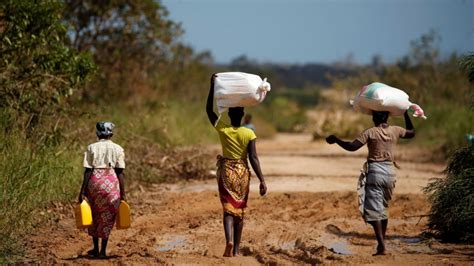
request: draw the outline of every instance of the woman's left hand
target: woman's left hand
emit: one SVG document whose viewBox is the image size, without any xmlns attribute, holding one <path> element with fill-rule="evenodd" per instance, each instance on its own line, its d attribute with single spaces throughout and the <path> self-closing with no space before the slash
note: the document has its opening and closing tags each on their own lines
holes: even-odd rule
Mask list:
<svg viewBox="0 0 474 266">
<path fill-rule="evenodd" d="M 260 185 L 260 195 L 263 196 L 266 194 L 267 188 L 265 182 L 261 182 Z"/>
</svg>

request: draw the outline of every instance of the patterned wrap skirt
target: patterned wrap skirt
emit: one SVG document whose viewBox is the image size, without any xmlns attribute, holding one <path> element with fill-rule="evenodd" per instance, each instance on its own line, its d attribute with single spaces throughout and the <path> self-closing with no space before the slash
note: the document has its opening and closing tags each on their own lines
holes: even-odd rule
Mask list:
<svg viewBox="0 0 474 266">
<path fill-rule="evenodd" d="M 362 203 L 363 209 L 363 217 L 366 222 L 383 220 L 388 219 L 388 209 L 389 203 L 392 198 L 393 191 L 395 187 L 396 178 L 395 177 L 395 172 L 393 162 L 369 162 L 367 168 L 365 183 L 363 188 L 365 196 Z"/>
<path fill-rule="evenodd" d="M 249 192 L 250 178 L 250 171 L 246 160 L 242 159 L 228 159 L 219 155 L 217 165 L 217 180 L 220 198 L 224 212 L 238 217 L 243 218 L 247 204 Z"/>
<path fill-rule="evenodd" d="M 88 233 L 93 237 L 108 239 L 110 233 L 116 221 L 116 217 L 120 203 L 120 189 L 119 182 L 114 169 L 93 169 L 87 188 L 87 192 L 86 195 L 91 205 L 93 224 L 88 229 Z"/>
</svg>

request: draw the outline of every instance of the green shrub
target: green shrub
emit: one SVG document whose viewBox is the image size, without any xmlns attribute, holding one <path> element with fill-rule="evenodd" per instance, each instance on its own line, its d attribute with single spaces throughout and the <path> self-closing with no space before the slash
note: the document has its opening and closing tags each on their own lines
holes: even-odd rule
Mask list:
<svg viewBox="0 0 474 266">
<path fill-rule="evenodd" d="M 26 232 L 34 221 L 38 221 L 39 209 L 45 207 L 52 201 L 69 199 L 78 193 L 81 171 L 81 157 L 74 155 L 75 148 L 66 146 L 58 147 L 51 147 L 43 146 L 38 149 L 26 141 L 11 134 L 2 134 L 0 144 L 0 186 L 0 257 L 9 257 L 19 251 L 16 240 Z"/>
<path fill-rule="evenodd" d="M 446 171 L 446 178 L 438 179 L 430 183 L 424 190 L 429 195 L 429 199 L 432 205 L 429 216 L 429 229 L 446 241 L 465 241 L 472 242 L 474 238 L 474 147 L 467 147 L 458 149 L 452 156 Z"/>
<path fill-rule="evenodd" d="M 169 103 L 163 111 L 162 116 L 167 118 L 167 134 L 169 134 L 170 142 L 176 146 L 212 143 L 217 142 L 216 133 L 208 119 L 203 102 L 179 102 L 175 100 Z"/>
<path fill-rule="evenodd" d="M 454 102 L 446 102 L 442 104 L 432 105 L 425 107 L 426 112 L 429 116 L 427 120 L 413 119 L 417 134 L 416 138 L 418 143 L 430 147 L 438 152 L 433 153 L 433 159 L 443 159 L 452 154 L 458 148 L 464 146 L 465 142 L 465 134 L 473 132 L 472 121 L 474 121 L 474 112 L 471 111 L 467 105 L 460 105 Z"/>
<path fill-rule="evenodd" d="M 291 101 L 296 102 L 299 106 L 308 107 L 312 107 L 317 106 L 321 99 L 321 94 L 320 90 L 316 87 L 309 87 L 302 89 L 284 89 L 286 90 L 271 92 L 274 93 L 273 97 L 284 97 Z"/>
<path fill-rule="evenodd" d="M 305 112 L 306 110 L 298 105 L 297 103 L 285 97 L 281 96 L 272 96 L 271 98 L 269 97 L 267 101 L 260 105 L 255 108 L 255 113 L 270 123 L 275 127 L 277 131 L 284 132 L 297 132 L 302 130 L 307 120 Z"/>
<path fill-rule="evenodd" d="M 67 27 L 61 23 L 60 16 L 63 6 L 59 1 L 14 1 L 1 1 L 0 10 L 2 22 L 0 33 L 0 53 L 3 57 L 0 61 L 0 112 L 15 111 L 10 113 L 15 115 L 15 119 L 10 127 L 25 126 L 18 122 L 27 122 L 28 131 L 32 131 L 39 122 L 42 116 L 54 114 L 58 107 L 88 80 L 95 70 L 95 65 L 87 54 L 79 53 L 67 45 Z"/>
<path fill-rule="evenodd" d="M 276 129 L 273 124 L 272 124 L 264 119 L 259 115 L 253 117 L 253 123 L 256 129 L 256 134 L 259 139 L 265 139 L 272 138 L 277 133 Z"/>
</svg>

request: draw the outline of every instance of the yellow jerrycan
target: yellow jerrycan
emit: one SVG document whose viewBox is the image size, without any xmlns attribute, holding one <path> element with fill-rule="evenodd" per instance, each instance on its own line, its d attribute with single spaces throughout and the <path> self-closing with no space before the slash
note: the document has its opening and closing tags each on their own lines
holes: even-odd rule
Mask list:
<svg viewBox="0 0 474 266">
<path fill-rule="evenodd" d="M 92 213 L 91 208 L 87 200 L 83 200 L 81 203 L 76 205 L 75 210 L 75 214 L 76 224 L 77 228 L 82 229 L 86 228 L 92 225 Z"/>
<path fill-rule="evenodd" d="M 119 208 L 116 221 L 116 225 L 117 229 L 126 229 L 130 227 L 131 226 L 130 207 L 127 202 L 126 202 L 123 200 L 121 200 L 119 207 Z"/>
</svg>

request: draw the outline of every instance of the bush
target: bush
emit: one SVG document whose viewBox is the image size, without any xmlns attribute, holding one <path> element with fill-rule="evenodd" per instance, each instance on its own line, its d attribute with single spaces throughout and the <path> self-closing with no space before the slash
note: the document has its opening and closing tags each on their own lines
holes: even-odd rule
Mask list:
<svg viewBox="0 0 474 266">
<path fill-rule="evenodd" d="M 275 97 L 278 96 L 284 97 L 288 99 L 289 100 L 296 102 L 299 106 L 308 107 L 312 107 L 317 106 L 321 99 L 321 94 L 319 89 L 316 87 L 307 87 L 309 88 L 299 89 L 287 89 L 280 91 L 276 91 L 273 93 Z"/>
<path fill-rule="evenodd" d="M 369 116 L 365 117 L 361 115 L 354 115 L 354 113 L 350 111 L 322 110 L 324 111 L 315 111 L 322 116 L 318 119 L 318 123 L 312 126 L 313 140 L 325 139 L 328 135 L 334 134 L 339 137 L 343 139 L 354 139 L 366 129 L 372 126 L 371 121 Z"/>
<path fill-rule="evenodd" d="M 256 129 L 256 134 L 259 139 L 261 139 L 272 138 L 277 132 L 275 127 L 269 122 L 259 116 L 254 116 L 253 119 L 253 123 Z"/>
<path fill-rule="evenodd" d="M 267 101 L 255 108 L 257 115 L 261 117 L 270 123 L 275 127 L 277 131 L 284 132 L 297 132 L 302 130 L 307 120 L 305 112 L 306 110 L 298 105 L 299 104 L 285 97 L 281 96 L 276 96 L 272 97 L 268 97 L 268 101 Z"/>
<path fill-rule="evenodd" d="M 344 139 L 354 139 L 364 130 L 372 126 L 371 116 L 366 115 L 355 112 L 349 104 L 348 99 L 353 96 L 342 90 L 335 89 L 323 91 L 321 103 L 318 107 L 308 112 L 308 118 L 310 122 L 307 130 L 313 133 L 313 140 L 318 140 L 323 139 L 332 134 Z"/>
<path fill-rule="evenodd" d="M 428 228 L 445 241 L 455 242 L 460 241 L 465 241 L 472 242 L 474 238 L 474 146 L 458 149 L 452 156 L 448 166 L 445 171 L 447 176 L 444 178 L 435 180 L 428 185 L 424 190 L 429 195 L 429 199 L 432 205 L 430 211 Z"/>
<path fill-rule="evenodd" d="M 52 201 L 69 199 L 78 193 L 81 173 L 81 158 L 72 152 L 65 152 L 65 150 L 78 151 L 72 147 L 44 147 L 37 149 L 23 139 L 17 137 L 13 134 L 2 134 L 0 144 L 0 186 L 0 241 L 0 258 L 14 255 L 22 250 L 18 248 L 17 240 L 30 226 L 33 222 L 38 220 L 39 208 L 46 206 Z"/>
<path fill-rule="evenodd" d="M 95 66 L 88 55 L 79 53 L 67 46 L 67 27 L 61 23 L 59 15 L 62 9 L 62 3 L 51 1 L 3 1 L 0 5 L 1 26 L 0 35 L 0 53 L 3 57 L 0 61 L 0 111 L 10 113 L 12 117 L 10 127 L 25 126 L 31 132 L 44 116 L 55 114 L 63 102 L 88 79 L 95 70 Z"/>
<path fill-rule="evenodd" d="M 0 136 L 0 214 L 0 261 L 21 251 L 18 240 L 30 227 L 38 213 L 37 209 L 46 205 L 53 201 L 66 199 L 77 193 L 79 179 L 75 177 L 80 175 L 80 159 L 75 156 L 76 148 L 66 144 L 60 145 L 61 133 L 58 126 L 65 110 L 65 104 L 73 93 L 81 88 L 84 83 L 91 77 L 95 70 L 95 65 L 87 54 L 80 53 L 68 46 L 67 27 L 61 23 L 61 14 L 63 6 L 60 1 L 16 1 L 10 0 L 0 2 L 0 53 L 3 57 L 0 61 Z"/>
<path fill-rule="evenodd" d="M 463 105 L 452 102 L 444 102 L 446 103 L 428 106 L 425 109 L 426 113 L 429 114 L 428 120 L 424 121 L 419 119 L 413 119 L 414 124 L 417 131 L 417 135 L 418 143 L 430 147 L 437 152 L 433 152 L 432 159 L 439 160 L 445 160 L 448 156 L 453 154 L 458 148 L 465 145 L 465 134 L 472 132 L 472 121 L 474 121 L 474 112 L 471 111 L 467 105 Z"/>
</svg>

